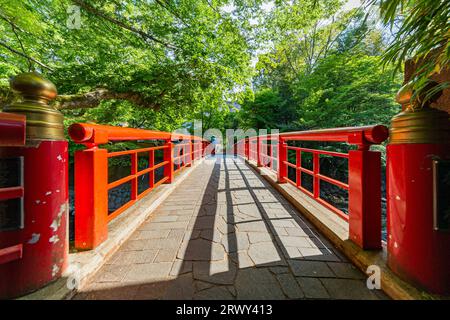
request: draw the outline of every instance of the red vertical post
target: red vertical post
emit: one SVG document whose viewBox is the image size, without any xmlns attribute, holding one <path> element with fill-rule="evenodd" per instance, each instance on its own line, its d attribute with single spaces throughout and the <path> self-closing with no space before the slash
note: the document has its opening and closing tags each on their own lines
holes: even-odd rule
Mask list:
<svg viewBox="0 0 450 320">
<path fill-rule="evenodd" d="M 172 143 L 172 161 L 176 168 L 176 169 L 173 170 L 178 170 L 181 166 L 183 161 L 182 150 L 182 146 L 181 144 L 181 148 L 179 142 L 178 144 Z"/>
<path fill-rule="evenodd" d="M 318 176 L 320 173 L 320 155 L 317 153 L 313 153 L 313 192 L 314 198 L 319 198 L 320 196 L 320 180 Z"/>
<path fill-rule="evenodd" d="M 278 162 L 277 160 L 278 166 L 277 170 L 278 176 L 278 183 L 286 183 L 287 171 L 287 164 L 284 162 L 287 162 L 287 145 L 284 141 L 281 136 L 279 136 L 278 141 Z M 272 149 L 272 144 L 271 147 Z"/>
<path fill-rule="evenodd" d="M 154 169 L 149 172 L 149 187 L 152 188 L 154 187 L 155 179 L 155 171 Z M 150 168 L 154 167 L 155 163 L 154 158 L 154 150 L 150 150 L 149 153 L 149 168 Z"/>
<path fill-rule="evenodd" d="M 187 167 L 191 167 L 192 166 L 194 157 L 193 156 L 193 147 L 192 140 L 189 140 L 188 144 L 185 146 L 190 150 L 186 153 L 187 159 L 188 157 L 187 163 Z"/>
<path fill-rule="evenodd" d="M 364 249 L 381 249 L 381 157 L 380 152 L 370 151 L 360 147 L 360 150 L 355 150 L 349 151 L 349 234 L 350 239 Z"/>
<path fill-rule="evenodd" d="M 251 153 L 252 157 L 251 155 L 253 161 L 257 161 L 257 138 L 253 138 L 252 140 L 251 149 Z"/>
<path fill-rule="evenodd" d="M 269 145 L 269 140 L 266 140 L 267 146 L 266 144 L 267 156 L 267 167 L 272 168 L 272 142 L 271 140 Z"/>
<path fill-rule="evenodd" d="M 174 163 L 173 158 L 174 154 L 173 150 L 174 146 L 171 140 L 167 140 L 166 143 L 167 148 L 163 149 L 164 151 L 163 162 L 167 162 L 164 166 L 164 176 L 168 178 L 165 183 L 171 183 L 173 182 L 174 170 Z"/>
<path fill-rule="evenodd" d="M 301 165 L 301 150 L 296 150 L 296 186 L 299 187 L 301 186 L 301 169 L 300 171 Z"/>
<path fill-rule="evenodd" d="M 245 153 L 244 157 L 248 160 L 249 160 L 249 153 L 250 149 L 249 151 L 250 147 L 249 149 L 250 143 L 249 138 L 245 138 L 244 142 L 245 144 Z"/>
<path fill-rule="evenodd" d="M 108 222 L 107 218 L 108 212 L 108 193 L 107 189 L 108 175 L 108 169 L 107 150 L 95 147 L 88 149 L 75 152 L 75 208 L 76 212 L 75 219 L 75 248 L 81 250 L 86 250 L 94 248 L 107 239 L 108 234 L 108 230 L 107 226 Z"/>
<path fill-rule="evenodd" d="M 134 177 L 131 181 L 131 200 L 136 200 L 138 196 L 138 181 L 137 177 Z M 138 155 L 137 153 L 133 153 L 132 155 L 131 153 L 131 175 L 136 175 L 136 174 L 138 171 Z"/>
<path fill-rule="evenodd" d="M 262 166 L 261 159 L 261 145 L 260 147 L 261 141 L 259 136 L 257 136 L 257 160 L 256 158 L 257 162 L 257 167 L 261 167 Z"/>
<path fill-rule="evenodd" d="M 193 159 L 194 161 L 198 159 L 198 142 L 195 140 L 193 140 L 193 145 L 192 143 L 193 149 Z"/>
</svg>

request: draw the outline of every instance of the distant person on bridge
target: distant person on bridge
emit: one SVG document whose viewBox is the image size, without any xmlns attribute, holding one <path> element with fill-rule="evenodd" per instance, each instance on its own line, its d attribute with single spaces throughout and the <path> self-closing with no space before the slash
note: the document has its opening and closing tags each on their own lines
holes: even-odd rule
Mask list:
<svg viewBox="0 0 450 320">
<path fill-rule="evenodd" d="M 213 147 L 211 153 L 211 155 L 216 155 L 216 152 L 218 148 L 217 140 L 215 136 L 211 136 L 210 140 L 210 144 L 211 143 Z"/>
</svg>

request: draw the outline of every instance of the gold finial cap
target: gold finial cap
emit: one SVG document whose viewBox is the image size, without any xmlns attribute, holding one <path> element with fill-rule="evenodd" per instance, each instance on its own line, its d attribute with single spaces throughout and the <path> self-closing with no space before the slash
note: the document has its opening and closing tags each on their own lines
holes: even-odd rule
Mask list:
<svg viewBox="0 0 450 320">
<path fill-rule="evenodd" d="M 49 101 L 56 98 L 57 94 L 56 88 L 54 84 L 37 73 L 33 72 L 19 74 L 11 80 L 10 85 L 12 90 L 21 96 L 21 101 L 15 102 L 5 107 L 4 111 L 18 114 L 22 114 L 26 116 L 27 126 L 27 140 L 61 140 L 65 139 L 64 135 L 63 114 L 48 104 Z"/>
<path fill-rule="evenodd" d="M 411 104 L 411 99 L 413 94 L 412 85 L 411 83 L 408 83 L 406 84 L 400 88 L 396 96 L 396 102 L 402 105 L 404 108 L 405 109 L 409 108 Z"/>
<path fill-rule="evenodd" d="M 34 100 L 45 99 L 43 100 L 49 101 L 55 99 L 57 95 L 57 90 L 54 84 L 48 80 L 44 78 L 39 74 L 35 72 L 30 72 L 26 73 L 23 73 L 16 76 L 12 79 L 10 85 L 12 90 L 22 95 L 24 98 Z"/>
<path fill-rule="evenodd" d="M 397 94 L 396 101 L 403 106 L 403 111 L 392 118 L 391 122 L 389 144 L 416 143 L 430 143 L 434 144 L 449 143 L 450 139 L 450 121 L 448 112 L 429 107 L 429 104 L 435 101 L 439 97 L 440 93 L 436 94 L 426 104 L 421 107 L 415 107 L 420 104 L 421 97 L 418 97 L 418 102 L 411 101 L 413 94 L 411 82 L 404 85 Z M 430 83 L 429 89 L 436 83 Z"/>
</svg>

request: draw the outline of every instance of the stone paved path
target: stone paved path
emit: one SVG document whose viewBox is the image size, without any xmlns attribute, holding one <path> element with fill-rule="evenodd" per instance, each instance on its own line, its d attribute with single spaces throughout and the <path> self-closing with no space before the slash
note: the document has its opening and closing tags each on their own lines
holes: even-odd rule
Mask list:
<svg viewBox="0 0 450 320">
<path fill-rule="evenodd" d="M 365 282 L 365 275 L 356 269 L 341 255 L 279 194 L 241 160 L 230 158 L 218 158 L 207 159 L 193 171 L 190 175 L 131 237 L 95 276 L 93 281 L 74 299 L 381 299 L 387 298 L 382 292 L 367 290 Z"/>
</svg>

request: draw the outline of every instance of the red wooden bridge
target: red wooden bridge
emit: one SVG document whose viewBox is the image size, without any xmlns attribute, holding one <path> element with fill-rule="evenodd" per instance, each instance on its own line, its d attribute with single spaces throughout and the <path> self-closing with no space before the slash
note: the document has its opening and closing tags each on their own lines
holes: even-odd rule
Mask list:
<svg viewBox="0 0 450 320">
<path fill-rule="evenodd" d="M 192 172 L 118 250 L 76 298 L 94 299 L 98 298 L 159 299 L 249 299 L 352 298 L 377 299 L 386 297 L 382 292 L 369 290 L 366 285 L 366 276 L 356 268 L 311 224 L 243 159 L 247 159 L 274 174 L 278 174 L 278 182 L 289 181 L 316 202 L 326 207 L 327 214 L 335 215 L 361 245 L 370 248 L 381 248 L 381 210 L 380 185 L 375 183 L 365 186 L 361 186 L 363 175 L 350 167 L 349 184 L 319 174 L 319 155 L 349 158 L 350 166 L 360 166 L 362 159 L 373 162 L 365 164 L 368 169 L 380 172 L 380 154 L 367 150 L 370 144 L 383 142 L 387 137 L 386 127 L 376 127 L 349 128 L 272 136 L 252 137 L 241 141 L 234 147 L 241 158 L 230 155 L 209 157 L 193 168 Z M 94 145 L 76 154 L 76 228 L 75 247 L 82 249 L 98 245 L 97 238 L 106 241 L 107 223 L 160 183 L 174 179 L 170 168 L 175 168 L 175 172 L 200 160 L 208 144 L 194 137 L 188 137 L 188 142 L 170 146 L 170 142 L 158 147 L 108 153 Z M 114 139 L 164 138 L 165 134 L 135 130 L 86 125 L 75 125 L 70 128 L 71 137 L 85 144 L 86 136 L 92 137 L 101 129 Z M 94 155 L 84 155 L 104 152 L 102 169 L 107 169 L 106 158 L 131 154 L 131 175 L 106 184 L 107 174 L 99 173 L 91 176 Z M 351 140 L 360 148 L 347 154 L 288 146 L 286 142 L 298 139 L 347 142 Z M 348 215 L 320 198 L 320 179 L 350 191 L 350 202 Z M 132 181 L 131 200 L 116 211 L 106 214 L 107 190 Z M 152 175 L 148 190 L 137 193 L 137 178 L 160 166 L 167 166 L 163 177 L 155 184 Z M 301 186 L 301 182 L 288 179 L 287 166 L 295 166 L 298 178 L 303 171 L 314 178 L 313 192 L 309 192 Z M 314 158 L 313 171 L 301 167 L 300 156 L 305 153 L 312 153 Z M 137 170 L 138 154 L 151 153 L 148 167 Z M 166 152 L 162 162 L 155 165 L 154 150 L 173 150 L 173 154 Z M 297 158 L 294 164 L 287 161 L 287 150 L 295 151 Z M 92 207 L 92 201 L 97 195 L 105 205 Z M 91 220 L 106 221 L 102 226 L 92 225 Z M 363 205 L 377 202 L 379 207 L 371 206 L 370 210 Z M 361 219 L 363 211 L 372 218 Z M 362 188 L 366 193 L 351 194 Z M 108 219 L 96 219 L 96 214 Z M 87 156 L 89 161 L 78 162 Z M 371 224 L 364 228 L 362 221 Z"/>
<path fill-rule="evenodd" d="M 441 204 L 435 185 L 449 152 L 448 144 L 421 144 L 396 143 L 399 133 L 391 128 L 395 135 L 388 147 L 387 172 L 387 240 L 382 241 L 381 153 L 371 147 L 385 142 L 389 135 L 388 128 L 380 125 L 295 132 L 237 138 L 230 153 L 211 155 L 212 145 L 201 137 L 165 132 L 79 123 L 69 126 L 68 132 L 73 142 L 85 146 L 74 155 L 75 198 L 74 243 L 68 246 L 68 150 L 59 113 L 45 103 L 56 94 L 49 84 L 25 75 L 26 81 L 37 81 L 33 87 L 20 87 L 20 90 L 35 90 L 24 101 L 6 108 L 0 117 L 0 298 L 24 297 L 30 298 L 121 299 L 402 299 L 421 298 L 424 293 L 449 294 L 449 234 L 444 232 L 447 221 L 439 215 Z M 129 162 L 130 173 L 119 178 L 111 176 L 110 162 L 120 158 Z M 143 146 L 135 149 L 109 152 L 103 145 L 129 140 Z M 340 194 L 348 194 L 348 206 L 338 206 L 324 190 L 325 185 Z M 307 146 L 308 142 L 340 143 L 348 146 L 349 152 Z M 327 174 L 323 169 L 323 162 L 338 159 L 344 163 L 338 175 Z M 119 191 L 126 195 L 126 200 L 114 205 L 108 200 Z"/>
</svg>

